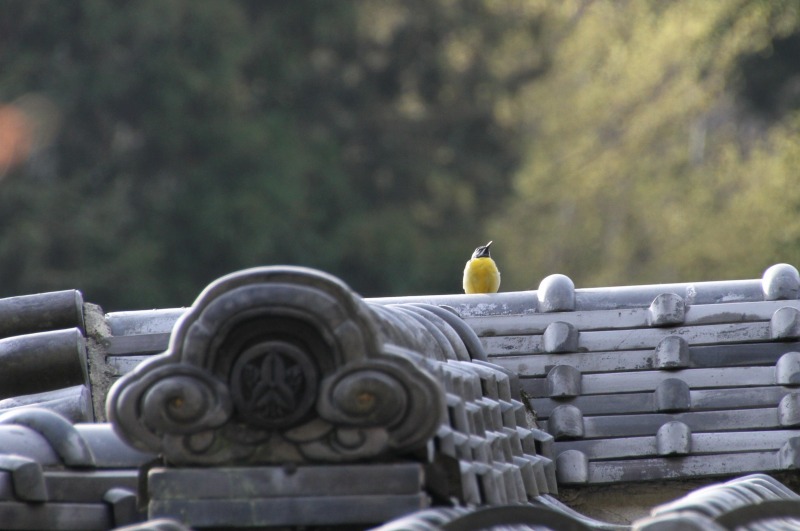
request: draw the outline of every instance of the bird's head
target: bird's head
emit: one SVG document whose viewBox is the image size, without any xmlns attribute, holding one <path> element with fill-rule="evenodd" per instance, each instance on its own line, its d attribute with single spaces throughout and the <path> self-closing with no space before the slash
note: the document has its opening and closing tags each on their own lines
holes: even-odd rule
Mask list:
<svg viewBox="0 0 800 531">
<path fill-rule="evenodd" d="M 493 242 L 491 241 L 486 244 L 476 248 L 472 255 L 472 259 L 480 258 L 485 257 L 490 257 L 490 252 L 489 248 Z"/>
</svg>

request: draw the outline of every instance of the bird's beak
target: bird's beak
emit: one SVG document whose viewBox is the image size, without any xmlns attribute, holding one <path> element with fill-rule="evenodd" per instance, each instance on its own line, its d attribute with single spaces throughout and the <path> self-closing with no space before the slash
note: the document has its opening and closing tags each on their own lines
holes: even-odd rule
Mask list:
<svg viewBox="0 0 800 531">
<path fill-rule="evenodd" d="M 487 243 L 484 247 L 488 248 L 493 242 L 491 241 Z"/>
</svg>

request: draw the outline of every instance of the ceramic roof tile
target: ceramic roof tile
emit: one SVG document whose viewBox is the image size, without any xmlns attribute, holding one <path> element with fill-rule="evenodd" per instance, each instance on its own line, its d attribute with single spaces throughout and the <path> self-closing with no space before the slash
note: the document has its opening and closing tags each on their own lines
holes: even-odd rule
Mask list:
<svg viewBox="0 0 800 531">
<path fill-rule="evenodd" d="M 796 354 L 800 301 L 778 299 L 797 296 L 797 270 L 784 264 L 769 269 L 761 280 L 575 290 L 575 310 L 541 314 L 541 307 L 515 316 L 469 312 L 465 320 L 480 334 L 490 360 L 519 375 L 521 388 L 529 395 L 539 421 L 555 438 L 559 478 L 566 484 L 601 483 L 719 475 L 785 469 L 795 465 L 794 441 L 800 434 L 800 396 L 794 389 L 800 382 L 800 354 Z M 565 294 L 569 283 L 559 277 Z"/>
<path fill-rule="evenodd" d="M 371 316 L 389 354 L 406 360 L 399 365 L 433 375 L 442 394 L 441 418 L 419 460 L 456 471 L 457 482 L 425 480 L 399 493 L 375 493 L 374 507 L 381 518 L 427 507 L 431 496 L 475 507 L 466 511 L 424 510 L 416 523 L 432 526 L 462 518 L 548 518 L 593 529 L 619 528 L 578 514 L 552 498 L 560 485 L 583 485 L 732 475 L 797 468 L 800 463 L 800 309 L 797 297 L 800 279 L 794 267 L 780 263 L 755 280 L 579 289 L 564 275 L 548 276 L 535 291 L 478 296 L 436 296 L 362 300 L 356 298 L 331 277 L 299 269 L 264 269 L 265 278 L 276 273 L 284 284 L 294 275 L 326 293 L 314 311 L 339 315 L 343 310 Z M 167 348 L 174 325 L 187 309 L 111 313 L 104 317 L 105 335 L 86 337 L 82 298 L 74 291 L 47 298 L 0 300 L 0 316 L 5 304 L 33 316 L 0 341 L 0 359 L 14 360 L 47 338 L 44 356 L 72 367 L 44 387 L 9 391 L 0 407 L 16 407 L 0 419 L 0 447 L 7 420 L 26 433 L 26 452 L 0 452 L 0 495 L 16 504 L 39 499 L 89 504 L 80 519 L 121 523 L 133 517 L 132 471 L 150 455 L 142 452 L 125 453 L 107 424 L 66 426 L 56 421 L 42 429 L 19 413 L 35 403 L 58 411 L 57 401 L 84 407 L 90 383 L 86 368 L 98 359 L 99 348 L 112 380 L 132 371 L 140 362 Z M 759 478 L 711 489 L 691 499 L 694 509 L 679 504 L 654 511 L 651 518 L 636 524 L 641 529 L 678 529 L 681 522 L 706 530 L 725 528 L 732 513 L 757 518 L 746 509 L 760 500 L 796 502 L 781 485 Z M 283 513 L 282 525 L 358 522 L 354 512 L 365 501 L 302 491 L 308 502 L 336 507 L 337 521 L 301 521 L 277 504 L 253 517 L 266 525 Z M 195 498 L 180 499 L 156 495 L 150 517 L 208 510 L 213 505 Z M 64 310 L 66 328 L 36 329 L 45 319 L 32 310 L 34 299 Z M 347 464 L 303 469 L 319 476 L 307 486 L 343 477 Z M 399 479 L 401 470 L 388 463 L 363 466 L 362 473 Z M 183 486 L 198 485 L 179 468 L 164 468 L 163 476 Z M 53 433 L 72 429 L 79 444 L 73 449 L 54 443 Z M 84 466 L 114 470 L 106 484 L 74 468 Z M 485 507 L 503 508 L 512 504 L 526 509 L 483 514 Z M 413 474 L 434 474 L 433 469 L 410 463 Z M 788 518 L 794 509 L 787 504 L 778 508 Z M 726 503 L 730 506 L 715 515 L 707 511 Z M 268 467 L 254 474 L 274 474 L 280 470 Z M 93 458 L 81 464 L 81 447 Z M 79 366 L 80 378 L 63 377 Z M 239 510 L 220 500 L 219 510 Z M 84 485 L 79 492 L 70 492 L 69 484 Z M 332 297 L 344 297 L 325 311 Z M 532 406 L 537 423 L 522 403 Z M 103 389 L 92 386 L 99 400 Z M 224 466 L 208 472 L 224 474 Z M 217 521 L 199 519 L 203 526 Z"/>
</svg>

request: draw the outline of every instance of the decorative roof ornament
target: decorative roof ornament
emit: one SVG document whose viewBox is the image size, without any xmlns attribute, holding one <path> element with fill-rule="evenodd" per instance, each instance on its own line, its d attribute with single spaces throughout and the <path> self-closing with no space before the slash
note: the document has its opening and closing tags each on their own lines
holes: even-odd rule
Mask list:
<svg viewBox="0 0 800 531">
<path fill-rule="evenodd" d="M 208 286 L 190 309 L 175 325 L 167 351 L 141 364 L 111 387 L 107 403 L 107 416 L 120 436 L 139 450 L 160 453 L 172 464 L 257 464 L 318 461 L 339 462 L 375 457 L 390 451 L 402 453 L 424 445 L 435 432 L 445 408 L 441 388 L 422 366 L 427 362 L 411 350 L 382 342 L 375 313 L 340 280 L 318 271 L 299 267 L 260 267 L 225 276 Z"/>
</svg>

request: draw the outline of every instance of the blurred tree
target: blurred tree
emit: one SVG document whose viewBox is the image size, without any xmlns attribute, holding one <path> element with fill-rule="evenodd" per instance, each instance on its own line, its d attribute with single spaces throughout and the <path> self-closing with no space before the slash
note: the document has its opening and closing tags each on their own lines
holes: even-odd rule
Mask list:
<svg viewBox="0 0 800 531">
<path fill-rule="evenodd" d="M 107 0 L 7 0 L 0 11 L 0 102 L 45 101 L 47 111 L 38 114 L 56 132 L 35 146 L 30 160 L 5 174 L 0 187 L 0 296 L 76 286 L 109 310 L 188 304 L 206 283 L 225 272 L 260 264 L 295 263 L 319 267 L 339 275 L 365 295 L 458 290 L 460 269 L 470 250 L 483 240 L 484 219 L 505 197 L 520 145 L 516 123 L 497 111 L 520 87 L 544 73 L 548 59 L 538 51 L 540 15 L 521 0 L 315 2 L 146 0 L 132 3 Z"/>
<path fill-rule="evenodd" d="M 767 266 L 777 262 L 800 263 L 800 225 L 797 221 L 800 191 L 795 185 L 798 156 L 800 66 L 795 55 L 800 37 L 800 3 L 757 0 L 710 2 L 685 0 L 666 3 L 654 1 L 540 3 L 546 25 L 544 42 L 559 44 L 548 52 L 552 58 L 550 73 L 524 91 L 512 107 L 514 114 L 526 117 L 533 133 L 525 162 L 515 178 L 513 195 L 490 225 L 513 251 L 505 260 L 505 289 L 534 289 L 542 277 L 555 272 L 569 274 L 579 286 L 758 277 Z"/>
<path fill-rule="evenodd" d="M 262 103 L 290 110 L 303 136 L 334 146 L 329 160 L 308 176 L 313 210 L 303 220 L 317 252 L 295 255 L 344 277 L 366 295 L 459 290 L 459 273 L 469 253 L 482 238 L 486 214 L 499 206 L 509 189 L 510 175 L 518 160 L 519 138 L 515 123 L 500 121 L 495 106 L 527 81 L 543 74 L 547 60 L 535 52 L 539 21 L 524 1 L 498 2 L 474 0 L 460 2 L 418 0 L 389 2 L 369 1 L 351 4 L 354 17 L 354 23 L 333 22 L 320 15 L 332 9 L 324 3 L 311 3 L 321 19 L 308 25 L 309 7 L 283 8 L 281 22 L 263 14 L 263 3 L 251 3 L 251 17 L 263 26 L 256 31 L 275 43 L 257 47 L 275 55 L 258 55 L 250 73 L 266 87 Z M 298 70 L 302 64 L 311 70 L 293 92 L 268 83 L 275 64 Z M 287 51 L 277 44 L 297 41 L 310 43 L 291 60 L 281 59 Z M 341 189 L 349 189 L 348 198 L 326 212 L 325 205 Z M 313 36 L 297 28 L 308 27 Z"/>
<path fill-rule="evenodd" d="M 0 150 L 0 296 L 76 286 L 109 310 L 189 304 L 206 283 L 227 272 L 259 264 L 290 263 L 319 267 L 341 277 L 366 296 L 459 291 L 461 267 L 473 248 L 491 238 L 504 276 L 503 290 L 532 288 L 549 272 L 567 273 L 581 286 L 753 276 L 775 261 L 800 262 L 800 227 L 795 220 L 800 195 L 792 177 L 800 155 L 800 68 L 794 58 L 800 46 L 798 4 L 792 1 L 744 0 L 713 2 L 489 0 L 367 0 L 356 2 L 229 0 L 144 0 L 134 3 L 105 0 L 5 0 L 0 15 L 0 138 L 12 138 Z"/>
</svg>

